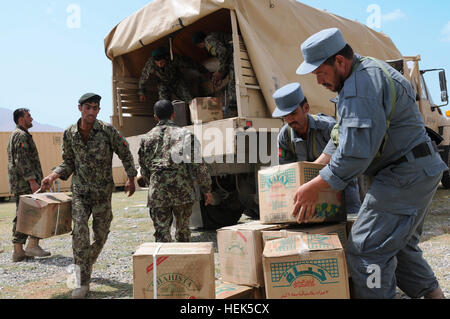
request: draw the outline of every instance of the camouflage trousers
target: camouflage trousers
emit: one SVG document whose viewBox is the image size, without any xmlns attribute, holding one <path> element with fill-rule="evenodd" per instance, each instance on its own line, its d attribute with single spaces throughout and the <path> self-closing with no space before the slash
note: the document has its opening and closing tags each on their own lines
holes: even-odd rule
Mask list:
<svg viewBox="0 0 450 319">
<path fill-rule="evenodd" d="M 107 192 L 100 198 L 93 198 L 89 195 L 85 196 L 74 194 L 72 201 L 72 217 L 73 223 L 72 240 L 72 244 L 74 263 L 80 267 L 80 275 L 81 285 L 86 285 L 90 282 L 93 265 L 96 261 L 105 244 L 110 230 L 110 226 L 113 218 L 111 207 L 111 202 L 112 192 Z M 91 245 L 90 241 L 90 234 L 88 222 L 92 214 L 92 219 L 93 241 Z"/>
<path fill-rule="evenodd" d="M 149 209 L 150 215 L 154 225 L 155 231 L 154 235 L 155 239 L 155 242 L 172 242 L 171 229 L 174 216 L 176 220 L 176 229 L 175 238 L 177 242 L 190 242 L 191 233 L 189 227 L 190 221 L 190 217 L 192 214 L 193 203 L 189 203 L 183 205 L 171 207 L 165 207 L 151 208 Z"/>
<path fill-rule="evenodd" d="M 175 95 L 178 99 L 183 101 L 188 104 L 190 103 L 193 98 L 193 97 L 187 85 L 184 81 L 178 81 L 180 82 L 170 84 L 170 85 L 163 83 L 159 84 L 158 86 L 159 98 L 162 100 L 167 100 L 171 101 L 173 100 L 172 95 Z"/>
<path fill-rule="evenodd" d="M 20 194 L 16 195 L 15 194 L 16 210 L 16 215 L 13 221 L 13 227 L 12 231 L 13 237 L 12 243 L 15 244 L 20 244 L 24 245 L 25 244 L 28 237 L 33 238 L 38 238 L 36 237 L 27 235 L 16 231 L 17 218 L 18 206 L 19 206 Z M 28 194 L 32 192 L 30 190 L 30 192 Z"/>
</svg>

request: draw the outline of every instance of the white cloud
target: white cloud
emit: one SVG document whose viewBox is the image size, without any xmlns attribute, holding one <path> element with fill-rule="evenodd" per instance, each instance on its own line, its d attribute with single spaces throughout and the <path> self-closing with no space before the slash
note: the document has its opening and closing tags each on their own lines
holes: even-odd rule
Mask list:
<svg viewBox="0 0 450 319">
<path fill-rule="evenodd" d="M 444 42 L 450 42 L 450 21 L 449 21 L 442 30 L 441 33 L 441 41 Z"/>
<path fill-rule="evenodd" d="M 394 21 L 403 19 L 407 18 L 407 16 L 401 9 L 397 9 L 389 13 L 385 14 L 382 15 L 382 21 L 386 22 L 387 21 Z"/>
</svg>

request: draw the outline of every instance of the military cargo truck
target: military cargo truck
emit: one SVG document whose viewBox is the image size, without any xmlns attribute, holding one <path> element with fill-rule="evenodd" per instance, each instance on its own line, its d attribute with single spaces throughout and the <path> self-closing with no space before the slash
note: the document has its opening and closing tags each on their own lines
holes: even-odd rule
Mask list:
<svg viewBox="0 0 450 319">
<path fill-rule="evenodd" d="M 138 83 L 141 71 L 154 49 L 164 45 L 171 53 L 188 56 L 202 63 L 212 72 L 217 68 L 217 59 L 209 57 L 191 43 L 191 37 L 196 31 L 211 32 L 227 32 L 232 34 L 234 54 L 234 68 L 236 76 L 237 114 L 224 119 L 205 123 L 201 126 L 188 125 L 202 143 L 202 156 L 211 162 L 215 200 L 210 213 L 204 215 L 213 216 L 205 224 L 217 227 L 234 224 L 240 217 L 243 210 L 250 216 L 258 216 L 258 197 L 257 172 L 261 167 L 276 164 L 277 153 L 276 136 L 283 124 L 282 120 L 270 117 L 275 107 L 272 95 L 277 89 L 290 82 L 300 82 L 311 107 L 311 114 L 322 113 L 336 116 L 335 105 L 329 101 L 335 95 L 318 85 L 313 74 L 302 77 L 295 74 L 296 69 L 303 59 L 300 50 L 301 43 L 312 34 L 325 28 L 338 27 L 357 53 L 396 62 L 415 86 L 421 111 L 427 124 L 437 139 L 442 138 L 440 148 L 447 163 L 450 140 L 450 120 L 445 118 L 437 105 L 431 102 L 418 65 L 419 57 L 404 57 L 388 37 L 357 22 L 340 17 L 331 13 L 313 8 L 293 0 L 185 0 L 182 5 L 176 0 L 155 0 L 117 25 L 105 38 L 105 53 L 112 62 L 113 114 L 110 121 L 120 132 L 131 139 L 147 132 L 155 126 L 152 107 L 158 97 L 155 80 L 150 80 L 147 86 L 147 101 L 141 104 L 137 95 Z M 208 83 L 203 83 L 199 75 L 188 71 L 184 74 L 191 79 L 192 89 L 199 96 L 224 97 L 223 90 L 212 90 Z M 445 73 L 441 73 L 442 92 L 446 91 L 445 85 Z M 448 175 L 443 181 L 448 188 Z M 443 92 L 443 100 L 447 99 Z"/>
</svg>

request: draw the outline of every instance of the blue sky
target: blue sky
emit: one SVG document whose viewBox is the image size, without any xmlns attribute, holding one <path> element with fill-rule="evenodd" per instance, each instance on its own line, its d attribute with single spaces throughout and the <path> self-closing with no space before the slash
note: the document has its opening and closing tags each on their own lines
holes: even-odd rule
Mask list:
<svg viewBox="0 0 450 319">
<path fill-rule="evenodd" d="M 115 25 L 151 1 L 145 0 L 111 1 L 99 0 L 44 1 L 17 0 L 2 3 L 2 9 L 0 13 L 0 37 L 2 41 L 0 67 L 1 72 L 0 83 L 0 107 L 14 109 L 21 107 L 29 107 L 36 121 L 65 128 L 76 121 L 80 115 L 77 108 L 77 100 L 83 93 L 93 91 L 103 96 L 102 109 L 99 115 L 99 119 L 109 122 L 112 111 L 111 64 L 104 54 L 103 39 Z M 421 69 L 444 68 L 450 79 L 450 1 L 384 0 L 357 1 L 305 0 L 303 3 L 366 24 L 373 11 L 367 12 L 369 5 L 375 5 L 381 12 L 381 24 L 373 28 L 390 36 L 403 55 L 422 55 Z M 438 95 L 437 81 L 431 82 L 434 96 Z M 79 9 L 80 24 L 76 26 L 76 13 Z"/>
</svg>

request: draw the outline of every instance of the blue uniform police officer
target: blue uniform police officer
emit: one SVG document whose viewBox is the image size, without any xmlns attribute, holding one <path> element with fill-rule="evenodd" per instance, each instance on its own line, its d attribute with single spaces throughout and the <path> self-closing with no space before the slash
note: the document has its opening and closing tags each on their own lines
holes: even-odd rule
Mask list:
<svg viewBox="0 0 450 319">
<path fill-rule="evenodd" d="M 278 133 L 279 165 L 303 161 L 314 162 L 324 164 L 328 164 L 330 157 L 336 149 L 335 145 L 330 138 L 332 130 L 336 123 L 335 119 L 325 114 L 309 115 L 310 107 L 299 83 L 290 83 L 277 90 L 272 96 L 277 106 L 272 115 L 274 118 L 282 118 L 286 123 Z M 347 214 L 357 214 L 361 205 L 357 178 L 346 187 L 344 192 L 345 204 L 345 210 Z"/>
<path fill-rule="evenodd" d="M 445 298 L 431 268 L 423 257 L 422 252 L 418 246 L 426 215 L 443 173 L 447 168 L 436 150 L 436 146 L 428 136 L 416 102 L 414 89 L 407 79 L 387 64 L 374 58 L 364 57 L 354 53 L 350 45 L 346 43 L 339 29 L 331 28 L 315 33 L 300 46 L 305 61 L 297 69 L 297 74 L 314 73 L 319 84 L 338 94 L 338 146 L 327 166 L 320 171 L 320 176 L 301 186 L 294 197 L 295 205 L 293 213 L 300 221 L 313 214 L 318 190 L 330 187 L 335 190 L 343 190 L 351 180 L 364 173 L 369 176 L 372 181 L 349 237 L 346 249 L 346 256 L 352 282 L 353 298 L 395 298 L 397 286 L 411 298 Z"/>
</svg>

